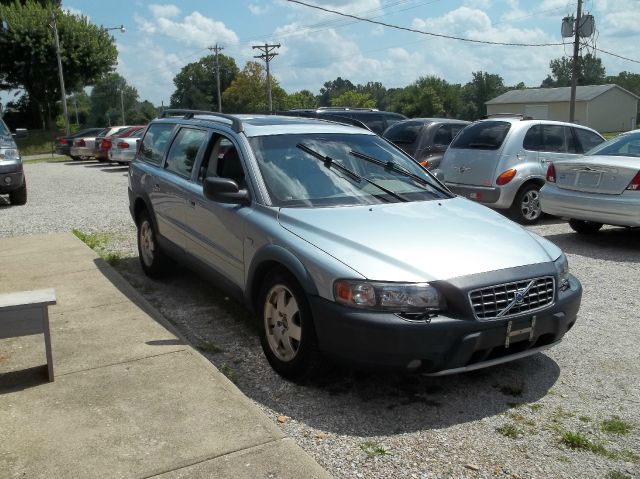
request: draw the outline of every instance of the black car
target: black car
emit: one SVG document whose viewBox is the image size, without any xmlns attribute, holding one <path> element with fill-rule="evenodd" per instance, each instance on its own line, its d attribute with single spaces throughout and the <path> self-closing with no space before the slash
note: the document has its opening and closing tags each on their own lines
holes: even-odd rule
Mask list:
<svg viewBox="0 0 640 479">
<path fill-rule="evenodd" d="M 78 158 L 73 158 L 71 154 L 70 150 L 73 144 L 73 139 L 81 137 L 90 136 L 98 133 L 104 129 L 102 128 L 88 128 L 69 135 L 62 136 L 56 138 L 55 143 L 55 153 L 59 155 L 64 155 L 69 156 L 74 159 L 80 159 Z"/>
<path fill-rule="evenodd" d="M 299 116 L 332 120 L 338 122 L 350 124 L 357 126 L 364 127 L 380 135 L 388 128 L 392 125 L 408 118 L 403 115 L 397 113 L 382 111 L 376 109 L 364 108 L 323 107 L 316 109 L 302 109 L 290 110 L 283 113 L 287 115 Z"/>
<path fill-rule="evenodd" d="M 438 166 L 448 146 L 456 136 L 469 122 L 460 120 L 439 118 L 416 118 L 398 122 L 385 130 L 382 136 L 392 142 L 428 169 L 433 169 Z"/>
</svg>

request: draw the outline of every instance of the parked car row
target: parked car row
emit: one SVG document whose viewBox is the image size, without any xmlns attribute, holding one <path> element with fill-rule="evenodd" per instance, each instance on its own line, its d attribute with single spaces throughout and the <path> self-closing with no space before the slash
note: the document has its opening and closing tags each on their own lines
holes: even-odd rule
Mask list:
<svg viewBox="0 0 640 479">
<path fill-rule="evenodd" d="M 153 278 L 173 271 L 172 261 L 180 262 L 212 278 L 240 298 L 254 312 L 265 356 L 277 372 L 286 378 L 302 378 L 313 372 L 326 356 L 361 365 L 440 375 L 472 370 L 522 358 L 558 344 L 576 321 L 582 290 L 579 281 L 570 274 L 566 257 L 559 248 L 493 211 L 463 197 L 456 197 L 423 167 L 385 139 L 365 129 L 316 119 L 285 116 L 231 115 L 209 112 L 169 111 L 146 128 L 129 171 L 129 207 L 138 232 L 139 259 L 144 272 Z M 425 237 L 437 248 L 437 255 L 424 250 Z"/>
<path fill-rule="evenodd" d="M 56 140 L 56 150 L 58 154 L 70 156 L 74 160 L 82 160 L 95 159 L 102 162 L 112 161 L 122 165 L 130 162 L 137 147 L 137 142 L 146 126 L 139 125 L 115 126 L 104 128 L 91 128 L 78 132 L 73 135 L 60 137 Z"/>
</svg>

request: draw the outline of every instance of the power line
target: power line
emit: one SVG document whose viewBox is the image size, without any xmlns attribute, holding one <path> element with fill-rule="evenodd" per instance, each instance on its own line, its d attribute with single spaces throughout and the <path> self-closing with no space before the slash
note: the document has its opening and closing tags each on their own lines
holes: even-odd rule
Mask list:
<svg viewBox="0 0 640 479">
<path fill-rule="evenodd" d="M 636 63 L 640 63 L 640 60 L 637 60 L 626 57 L 600 48 L 595 46 L 592 46 L 593 50 L 621 59 L 631 62 Z M 591 46 L 586 43 L 582 43 L 582 46 L 587 46 L 587 47 Z"/>
<path fill-rule="evenodd" d="M 540 43 L 536 44 L 528 43 L 506 42 L 501 42 L 473 39 L 448 35 L 435 33 L 391 24 L 370 19 L 364 18 L 314 5 L 308 4 L 298 0 L 286 0 L 289 2 L 330 13 L 386 27 L 436 37 L 482 44 L 509 46 L 536 47 L 563 46 L 563 43 Z"/>
</svg>

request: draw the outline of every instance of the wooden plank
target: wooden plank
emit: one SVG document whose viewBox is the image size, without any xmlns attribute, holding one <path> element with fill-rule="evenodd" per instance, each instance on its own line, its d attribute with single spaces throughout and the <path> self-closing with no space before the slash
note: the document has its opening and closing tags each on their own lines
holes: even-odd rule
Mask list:
<svg viewBox="0 0 640 479">
<path fill-rule="evenodd" d="M 11 309 L 27 309 L 34 306 L 41 305 L 51 305 L 56 304 L 55 290 L 52 288 L 37 290 L 16 292 L 14 293 L 0 294 L 0 311 Z"/>
</svg>

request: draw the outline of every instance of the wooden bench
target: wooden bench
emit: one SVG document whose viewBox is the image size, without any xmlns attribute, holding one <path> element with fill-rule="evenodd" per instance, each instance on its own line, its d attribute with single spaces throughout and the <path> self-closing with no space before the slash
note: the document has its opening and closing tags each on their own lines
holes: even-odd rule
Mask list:
<svg viewBox="0 0 640 479">
<path fill-rule="evenodd" d="M 4 294 L 0 294 L 0 339 L 38 334 L 44 333 L 44 337 L 49 381 L 54 381 L 53 363 L 49 322 L 48 311 L 48 306 L 56 304 L 55 289 L 41 289 L 43 290 L 27 291 Z"/>
</svg>

